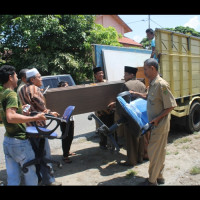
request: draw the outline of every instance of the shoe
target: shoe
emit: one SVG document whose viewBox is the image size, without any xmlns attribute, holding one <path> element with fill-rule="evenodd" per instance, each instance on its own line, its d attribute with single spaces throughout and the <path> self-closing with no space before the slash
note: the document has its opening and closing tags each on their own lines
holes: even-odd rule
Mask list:
<svg viewBox="0 0 200 200">
<path fill-rule="evenodd" d="M 0 186 L 5 186 L 3 182 L 4 181 L 0 181 Z"/>
<path fill-rule="evenodd" d="M 149 161 L 149 160 L 148 156 L 144 156 L 143 159 L 145 161 Z"/>
<path fill-rule="evenodd" d="M 124 166 L 133 166 L 131 167 L 135 166 L 131 164 L 126 161 L 124 162 L 119 161 L 121 162 L 118 162 L 119 165 Z"/>
<path fill-rule="evenodd" d="M 139 158 L 141 159 L 138 159 L 138 163 L 141 164 L 139 163 L 143 163 L 143 158 Z"/>
<path fill-rule="evenodd" d="M 56 181 L 51 183 L 47 185 L 44 186 L 62 186 L 62 184 L 63 183 L 59 182 Z"/>
<path fill-rule="evenodd" d="M 145 186 L 157 186 L 158 185 L 157 182 L 153 183 L 149 182 L 148 178 L 143 182 L 138 185 Z"/>
<path fill-rule="evenodd" d="M 158 184 L 165 184 L 165 179 L 163 178 L 158 178 L 157 181 Z"/>
<path fill-rule="evenodd" d="M 68 157 L 63 157 L 63 161 L 68 164 L 72 163 L 72 159 L 71 161 Z"/>
<path fill-rule="evenodd" d="M 100 145 L 100 148 L 103 150 L 107 150 L 107 147 L 102 145 Z"/>
</svg>

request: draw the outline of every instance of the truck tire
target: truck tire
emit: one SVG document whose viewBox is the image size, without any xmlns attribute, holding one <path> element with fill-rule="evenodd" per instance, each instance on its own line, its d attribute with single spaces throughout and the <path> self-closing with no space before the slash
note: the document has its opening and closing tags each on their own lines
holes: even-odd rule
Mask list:
<svg viewBox="0 0 200 200">
<path fill-rule="evenodd" d="M 195 102 L 191 105 L 189 115 L 187 117 L 186 124 L 186 128 L 189 134 L 190 133 L 196 132 L 200 131 L 200 104 L 199 102 Z"/>
</svg>

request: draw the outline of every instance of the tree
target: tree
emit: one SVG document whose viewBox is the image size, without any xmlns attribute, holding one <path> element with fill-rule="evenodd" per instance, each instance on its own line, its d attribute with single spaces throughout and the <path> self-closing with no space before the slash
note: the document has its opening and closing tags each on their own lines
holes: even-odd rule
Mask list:
<svg viewBox="0 0 200 200">
<path fill-rule="evenodd" d="M 91 66 L 92 66 L 92 45 L 90 44 L 98 44 L 116 46 L 123 46 L 118 42 L 118 38 L 121 38 L 122 36 L 122 35 L 117 33 L 116 29 L 112 27 L 108 27 L 106 28 L 99 24 L 94 24 L 93 30 L 92 28 L 90 32 L 90 33 L 86 39 L 84 45 L 85 51 L 86 49 L 86 54 L 84 62 Z M 91 76 L 89 77 L 93 77 L 93 73 L 91 70 L 87 73 Z"/>
<path fill-rule="evenodd" d="M 2 55 L 2 59 L 6 64 L 10 64 L 16 67 L 17 72 L 23 68 L 30 68 L 34 66 L 38 68 L 42 75 L 59 74 L 70 73 L 74 79 L 76 83 L 79 83 L 87 78 L 92 79 L 92 58 L 91 43 L 119 45 L 118 40 L 117 42 L 118 35 L 115 29 L 110 27 L 106 29 L 99 26 L 94 23 L 94 15 L 0 15 L 0 51 Z"/>
<path fill-rule="evenodd" d="M 143 38 L 141 42 L 139 43 L 142 44 L 143 48 L 148 49 L 148 50 L 151 49 L 151 44 L 149 40 L 147 39 L 149 38 Z"/>
<path fill-rule="evenodd" d="M 188 27 L 178 26 L 174 28 L 165 28 L 168 30 L 176 32 L 185 34 L 194 36 L 199 37 L 200 37 L 200 32 L 195 31 L 195 29 Z"/>
<path fill-rule="evenodd" d="M 3 37 L 1 40 L 2 45 L 0 51 L 6 56 L 2 57 L 6 60 L 7 65 L 8 64 L 14 65 L 18 72 L 21 68 L 25 68 L 34 66 L 38 68 L 42 75 L 62 73 L 71 73 L 75 80 L 78 81 L 81 77 L 78 72 L 80 61 L 84 54 L 83 44 L 86 37 L 93 25 L 94 21 L 94 16 L 90 15 L 21 15 L 17 16 L 13 15 L 4 15 L 0 17 L 0 22 L 1 26 L 0 31 Z"/>
</svg>

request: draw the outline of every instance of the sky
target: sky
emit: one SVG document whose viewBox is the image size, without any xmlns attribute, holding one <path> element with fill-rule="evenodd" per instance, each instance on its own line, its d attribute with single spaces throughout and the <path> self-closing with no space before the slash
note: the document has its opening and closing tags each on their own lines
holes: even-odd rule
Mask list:
<svg viewBox="0 0 200 200">
<path fill-rule="evenodd" d="M 177 26 L 184 26 L 184 27 L 188 26 L 195 29 L 196 31 L 200 32 L 200 15 L 150 15 L 150 26 L 154 31 L 156 27 L 157 28 L 174 28 Z M 146 37 L 146 29 L 149 28 L 149 15 L 118 15 L 132 30 L 133 31 L 125 34 L 123 35 L 134 40 L 139 43 L 140 43 L 142 39 Z"/>
</svg>

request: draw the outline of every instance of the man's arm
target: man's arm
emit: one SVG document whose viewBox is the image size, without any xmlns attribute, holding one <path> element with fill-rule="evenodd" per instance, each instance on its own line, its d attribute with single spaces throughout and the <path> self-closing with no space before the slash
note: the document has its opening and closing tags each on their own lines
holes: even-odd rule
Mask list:
<svg viewBox="0 0 200 200">
<path fill-rule="evenodd" d="M 163 113 L 162 111 L 161 114 L 155 118 L 149 123 L 154 124 L 154 126 L 157 126 L 160 120 L 164 117 L 174 109 L 174 107 L 169 107 L 171 108 L 168 108 L 164 110 L 163 109 Z"/>
<path fill-rule="evenodd" d="M 113 110 L 116 106 L 116 102 L 112 102 L 106 107 L 109 108 L 111 110 Z"/>
<path fill-rule="evenodd" d="M 7 122 L 10 123 L 24 123 L 29 122 L 46 120 L 46 118 L 44 114 L 45 113 L 40 113 L 34 116 L 27 116 L 16 113 L 17 108 L 10 108 L 6 109 L 6 114 Z"/>
<path fill-rule="evenodd" d="M 133 95 L 131 96 L 135 96 L 145 99 L 147 99 L 147 93 L 141 93 L 130 90 L 129 92 Z"/>
<path fill-rule="evenodd" d="M 155 47 L 152 47 L 152 52 L 150 58 L 153 58 L 155 53 Z"/>
</svg>

